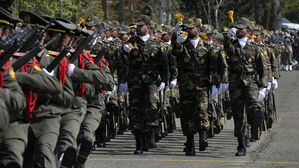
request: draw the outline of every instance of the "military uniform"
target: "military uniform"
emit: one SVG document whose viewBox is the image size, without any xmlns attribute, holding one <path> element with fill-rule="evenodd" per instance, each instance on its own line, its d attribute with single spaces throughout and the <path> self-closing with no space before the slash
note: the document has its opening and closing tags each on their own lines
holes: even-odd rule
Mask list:
<svg viewBox="0 0 299 168">
<path fill-rule="evenodd" d="M 95 64 L 93 58 L 89 54 L 85 53 L 81 53 L 77 61 L 74 64 L 79 68 L 75 68 L 74 73 L 72 76 L 73 81 L 78 82 L 77 86 L 75 90 L 77 96 L 76 97 L 79 101 L 81 106 L 81 110 L 83 114 L 81 120 L 82 122 L 80 128 L 79 134 L 77 139 L 77 143 L 81 145 L 79 153 L 75 167 L 84 167 L 84 165 L 90 152 L 91 152 L 95 139 L 94 137 L 94 133 L 99 124 L 100 119 L 101 115 L 100 110 L 102 107 L 92 103 L 89 105 L 87 99 L 93 97 L 96 93 L 87 92 L 86 84 L 89 84 L 96 88 L 93 89 L 100 89 L 109 91 L 113 90 L 114 86 L 114 82 L 109 70 L 104 64 L 102 70 Z"/>
<path fill-rule="evenodd" d="M 133 126 L 132 131 L 135 136 L 136 144 L 136 149 L 135 154 L 142 153 L 142 143 L 146 143 L 146 135 L 149 130 L 151 126 L 155 126 L 156 117 L 157 109 L 157 88 L 158 78 L 159 74 L 164 84 L 167 83 L 167 58 L 163 51 L 160 47 L 159 41 L 152 39 L 148 36 L 148 40 L 144 41 L 139 37 L 135 36 L 130 38 L 125 46 L 131 46 L 131 50 L 128 54 L 129 71 L 127 80 L 129 91 L 129 102 L 130 106 L 129 108 L 132 122 Z M 141 25 L 145 25 L 142 22 Z"/>
<path fill-rule="evenodd" d="M 14 119 L 12 124 L 10 128 L 5 135 L 5 139 L 3 142 L 3 149 L 1 149 L 1 161 L 4 166 L 7 166 L 13 162 L 20 166 L 23 164 L 23 159 L 22 155 L 24 152 L 28 142 L 29 129 L 32 125 L 27 123 L 29 121 L 33 122 L 35 118 L 33 114 L 31 119 L 31 111 L 36 107 L 35 105 L 37 97 L 44 94 L 55 95 L 61 92 L 62 88 L 59 84 L 58 80 L 52 77 L 45 74 L 40 68 L 36 59 L 34 57 L 32 60 L 26 63 L 20 68 L 20 72 L 16 72 L 15 76 L 16 76 L 18 83 L 22 86 L 24 94 L 26 95 L 26 107 L 23 114 L 18 115 L 18 116 L 10 119 Z M 44 155 L 38 155 L 41 153 L 38 152 L 41 148 L 36 147 L 36 151 L 37 155 L 35 155 L 35 166 L 45 167 L 38 164 L 44 164 L 39 162 Z M 47 153 L 50 155 L 52 153 Z"/>
<path fill-rule="evenodd" d="M 194 146 L 194 133 L 199 132 L 201 137 L 200 144 L 200 149 L 204 150 L 207 146 L 206 134 L 209 127 L 208 102 L 209 92 L 211 85 L 215 85 L 217 82 L 217 74 L 216 57 L 215 52 L 211 50 L 206 48 L 203 42 L 200 38 L 196 46 L 194 47 L 189 38 L 181 44 L 177 45 L 175 49 L 173 50 L 173 54 L 176 58 L 178 71 L 178 82 L 180 94 L 180 101 L 178 109 L 184 136 L 187 136 L 187 148 L 186 155 L 195 155 Z M 196 27 L 192 24 L 188 24 L 187 27 L 192 28 Z"/>
<path fill-rule="evenodd" d="M 247 41 L 244 47 L 236 40 L 232 41 L 226 38 L 225 45 L 225 50 L 229 57 L 227 61 L 229 66 L 229 81 L 230 85 L 229 87 L 232 109 L 234 120 L 235 125 L 234 134 L 238 139 L 239 144 L 238 149 L 237 156 L 246 154 L 246 149 L 244 139 L 246 133 L 247 123 L 247 116 L 249 121 L 253 121 L 249 124 L 255 125 L 259 125 L 264 119 L 263 110 L 262 112 L 261 106 L 257 99 L 259 95 L 259 88 L 267 88 L 266 72 L 264 68 L 265 66 L 262 57 L 261 53 L 260 48 L 254 45 Z M 241 28 L 249 28 L 249 21 L 245 18 L 241 18 L 238 26 Z"/>
</svg>

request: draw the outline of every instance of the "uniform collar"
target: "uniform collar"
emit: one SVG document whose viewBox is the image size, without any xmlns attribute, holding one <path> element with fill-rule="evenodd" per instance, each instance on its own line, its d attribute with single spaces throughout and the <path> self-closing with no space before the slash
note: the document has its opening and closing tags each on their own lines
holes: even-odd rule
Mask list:
<svg viewBox="0 0 299 168">
<path fill-rule="evenodd" d="M 244 48 L 246 46 L 248 38 L 246 36 L 245 38 L 241 38 L 239 39 L 238 37 L 238 41 L 241 47 Z"/>
<path fill-rule="evenodd" d="M 198 44 L 200 40 L 200 38 L 194 40 L 190 39 L 190 41 L 194 48 L 197 48 Z"/>
<path fill-rule="evenodd" d="M 146 42 L 150 37 L 150 35 L 148 34 L 144 36 L 139 36 L 140 39 L 144 42 Z"/>
</svg>

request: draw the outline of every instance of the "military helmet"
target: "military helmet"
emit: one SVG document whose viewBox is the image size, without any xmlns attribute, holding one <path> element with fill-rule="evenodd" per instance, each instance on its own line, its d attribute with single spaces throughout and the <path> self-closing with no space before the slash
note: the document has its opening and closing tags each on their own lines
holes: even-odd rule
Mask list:
<svg viewBox="0 0 299 168">
<path fill-rule="evenodd" d="M 207 34 L 214 34 L 215 29 L 214 28 L 212 25 L 206 24 L 201 27 L 201 32 Z"/>
<path fill-rule="evenodd" d="M 85 25 L 90 26 L 88 27 L 97 26 L 95 25 L 99 24 L 100 20 L 95 16 L 88 16 L 85 21 Z"/>
</svg>

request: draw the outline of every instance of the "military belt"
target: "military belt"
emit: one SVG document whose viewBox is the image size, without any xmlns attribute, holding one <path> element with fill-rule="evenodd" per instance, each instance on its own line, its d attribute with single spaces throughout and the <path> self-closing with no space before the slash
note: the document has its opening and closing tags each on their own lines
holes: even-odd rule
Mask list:
<svg viewBox="0 0 299 168">
<path fill-rule="evenodd" d="M 249 76 L 256 75 L 256 72 L 250 72 L 242 71 L 242 76 Z"/>
</svg>

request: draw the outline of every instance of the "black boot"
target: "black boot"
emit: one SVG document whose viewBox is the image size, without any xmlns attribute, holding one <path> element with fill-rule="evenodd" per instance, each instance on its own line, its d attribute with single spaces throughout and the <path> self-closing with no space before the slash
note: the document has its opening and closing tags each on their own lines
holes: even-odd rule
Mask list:
<svg viewBox="0 0 299 168">
<path fill-rule="evenodd" d="M 238 137 L 238 150 L 235 155 L 236 156 L 246 156 L 246 151 L 245 138 L 243 137 Z"/>
<path fill-rule="evenodd" d="M 149 151 L 148 140 L 149 142 L 148 137 L 149 132 L 145 132 L 147 133 L 143 133 L 142 136 L 142 147 L 143 151 Z"/>
<path fill-rule="evenodd" d="M 200 151 L 204 151 L 206 148 L 207 146 L 208 148 L 208 142 L 207 137 L 208 139 L 208 134 L 206 130 L 200 130 L 199 133 L 199 149 Z"/>
<path fill-rule="evenodd" d="M 195 156 L 195 150 L 194 139 L 194 135 L 191 135 L 187 136 L 187 143 L 185 149 L 185 154 L 188 156 Z"/>
<path fill-rule="evenodd" d="M 135 149 L 134 154 L 139 155 L 143 154 L 142 143 L 142 136 L 143 138 L 142 134 L 138 133 L 135 134 L 136 147 L 136 151 Z"/>
<path fill-rule="evenodd" d="M 155 128 L 151 129 L 148 133 L 148 145 L 149 149 L 153 149 L 158 147 L 157 146 L 155 142 L 155 137 L 156 135 L 154 129 Z"/>
<path fill-rule="evenodd" d="M 259 140 L 259 130 L 257 129 L 259 129 L 257 125 L 253 124 L 251 127 L 251 137 L 250 142 L 256 142 L 254 141 Z"/>
<path fill-rule="evenodd" d="M 76 161 L 77 155 L 77 149 L 75 147 L 71 146 L 67 148 L 65 152 L 61 161 L 61 167 L 66 168 L 72 168 Z"/>
<path fill-rule="evenodd" d="M 74 166 L 76 168 L 80 168 L 84 167 L 86 160 L 87 162 L 88 157 L 91 152 L 93 148 L 93 145 L 92 140 L 88 139 L 89 138 L 85 138 L 80 142 L 82 142 L 80 146 L 80 151 L 79 149 L 77 160 Z"/>
</svg>

